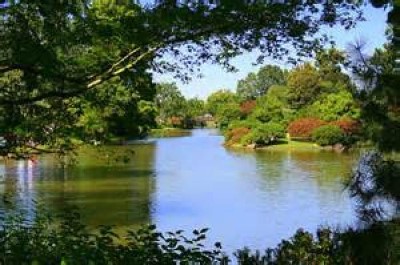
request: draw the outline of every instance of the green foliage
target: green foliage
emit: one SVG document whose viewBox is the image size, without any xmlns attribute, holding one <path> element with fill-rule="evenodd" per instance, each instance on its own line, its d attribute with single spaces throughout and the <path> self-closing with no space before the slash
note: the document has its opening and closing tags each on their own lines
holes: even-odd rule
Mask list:
<svg viewBox="0 0 400 265">
<path fill-rule="evenodd" d="M 164 83 L 156 85 L 156 90 L 155 103 L 158 109 L 160 118 L 163 120 L 174 116 L 177 117 L 183 117 L 185 113 L 185 99 L 179 90 L 179 89 L 175 83 Z"/>
<path fill-rule="evenodd" d="M 304 113 L 312 117 L 317 117 L 325 121 L 333 121 L 345 118 L 356 120 L 360 119 L 361 109 L 356 102 L 354 98 L 350 92 L 342 90 L 341 92 L 328 94 L 320 99 L 315 101 L 309 106 L 304 109 Z"/>
<path fill-rule="evenodd" d="M 245 119 L 243 120 L 235 120 L 230 123 L 227 129 L 231 129 L 238 128 L 242 127 L 250 129 L 254 128 L 262 124 L 260 122 L 256 120 L 249 119 Z"/>
<path fill-rule="evenodd" d="M 264 123 L 272 121 L 276 122 L 280 122 L 284 120 L 285 118 L 285 114 L 284 110 L 285 106 L 277 97 L 269 96 L 271 95 L 266 95 L 257 99 L 257 104 L 250 117 Z"/>
<path fill-rule="evenodd" d="M 201 264 L 208 264 L 222 259 L 220 243 L 216 243 L 214 249 L 204 249 L 203 242 L 208 229 L 194 230 L 193 235 L 189 237 L 185 236 L 182 230 L 163 234 L 159 233 L 153 225 L 141 228 L 136 231 L 128 231 L 124 237 L 115 234 L 111 227 L 104 226 L 91 233 L 88 228 L 81 223 L 79 215 L 72 211 L 68 211 L 55 221 L 41 213 L 37 213 L 36 217 L 33 223 L 19 216 L 9 217 L 2 226 L 0 233 L 0 261 L 4 264 L 134 264 L 152 265 L 161 264 L 175 264 L 179 262 L 186 264 L 193 262 Z"/>
<path fill-rule="evenodd" d="M 257 74 L 251 73 L 244 79 L 239 81 L 237 85 L 236 92 L 241 101 L 253 100 L 261 96 L 265 95 L 271 86 L 276 85 L 282 85 L 286 82 L 285 77 L 285 73 L 277 66 L 270 65 L 266 65 L 259 70 Z"/>
<path fill-rule="evenodd" d="M 157 121 L 159 126 L 170 126 L 189 129 L 194 127 L 196 125 L 205 125 L 199 121 L 198 122 L 198 118 L 206 113 L 204 101 L 197 98 L 188 99 L 188 100 L 184 97 L 175 83 L 161 83 L 156 86 L 157 92 L 155 96 L 155 105 L 157 106 L 158 114 Z"/>
<path fill-rule="evenodd" d="M 288 94 L 289 90 L 287 86 L 279 85 L 272 85 L 269 89 L 267 93 L 267 96 L 272 97 L 274 97 L 278 99 L 285 104 L 287 104 L 288 100 Z"/>
<path fill-rule="evenodd" d="M 344 134 L 340 128 L 339 126 L 333 125 L 324 125 L 320 127 L 315 129 L 312 133 L 312 140 L 318 144 L 322 146 L 338 144 L 339 143 L 343 143 L 345 138 L 344 139 Z"/>
<path fill-rule="evenodd" d="M 211 94 L 207 99 L 206 108 L 217 120 L 221 128 L 226 128 L 232 120 L 237 120 L 241 118 L 242 114 L 238 98 L 236 94 L 228 90 L 220 90 Z"/>
<path fill-rule="evenodd" d="M 214 115 L 217 115 L 219 111 L 220 113 L 220 108 L 224 108 L 224 104 L 237 103 L 238 103 L 239 100 L 236 94 L 228 90 L 221 89 L 209 95 L 208 99 L 207 97 L 206 107 L 208 111 L 209 112 Z"/>
<path fill-rule="evenodd" d="M 232 102 L 227 104 L 222 107 L 219 108 L 216 117 L 219 124 L 220 128 L 226 128 L 229 124 L 231 122 L 239 119 L 242 117 L 242 113 L 240 109 L 240 105 L 236 102 Z"/>
<path fill-rule="evenodd" d="M 280 138 L 284 138 L 285 136 L 285 128 L 281 125 L 276 123 L 270 122 L 268 123 L 260 124 L 260 125 L 253 129 L 241 139 L 241 144 L 246 145 L 252 144 L 263 145 L 267 145 L 272 144 L 278 140 Z"/>
<path fill-rule="evenodd" d="M 195 118 L 203 115 L 206 114 L 205 106 L 205 102 L 203 100 L 196 98 L 191 98 L 186 101 L 186 106 L 185 115 L 186 117 Z"/>
<path fill-rule="evenodd" d="M 254 252 L 247 248 L 239 250 L 234 253 L 235 260 L 231 260 L 222 253 L 221 243 L 217 242 L 210 249 L 203 246 L 208 229 L 194 230 L 191 236 L 186 236 L 182 229 L 175 232 L 159 233 L 154 225 L 145 226 L 135 231 L 127 231 L 124 236 L 116 234 L 111 227 L 105 226 L 100 227 L 94 231 L 90 230 L 80 222 L 80 216 L 73 211 L 67 210 L 56 219 L 37 211 L 34 220 L 28 220 L 19 215 L 8 215 L 0 231 L 0 261 L 4 264 L 16 265 L 23 264 L 119 264 L 172 265 L 177 263 L 186 264 L 214 264 L 218 265 L 239 264 L 247 265 L 264 264 L 276 265 L 285 264 L 325 264 L 329 265 L 346 264 L 374 265 L 379 264 L 398 264 L 400 255 L 398 251 L 400 243 L 397 238 L 399 230 L 399 224 L 395 222 L 378 223 L 358 230 L 351 229 L 341 232 L 325 228 L 317 230 L 315 235 L 300 229 L 290 238 L 282 240 L 278 246 L 266 249 L 264 253 L 258 251 Z"/>
<path fill-rule="evenodd" d="M 398 215 L 400 202 L 400 166 L 398 162 L 385 158 L 381 153 L 371 151 L 362 155 L 358 165 L 355 169 L 352 177 L 347 184 L 351 196 L 355 198 L 358 203 L 357 211 L 361 220 L 371 223 L 378 221 L 390 220 Z"/>
<path fill-rule="evenodd" d="M 57 149 L 66 148 L 67 138 L 74 137 L 90 138 L 94 134 L 101 137 L 99 128 L 83 129 L 85 121 L 92 123 L 95 111 L 101 115 L 95 123 L 105 122 L 106 132 L 118 135 L 144 134 L 154 124 L 142 124 L 148 121 L 148 117 L 142 117 L 138 108 L 138 101 L 153 101 L 154 91 L 149 70 L 161 73 L 168 72 L 186 82 L 200 64 L 206 62 L 219 63 L 229 70 L 234 70 L 229 60 L 242 52 L 258 48 L 263 56 L 271 56 L 277 59 L 286 59 L 291 44 L 295 45 L 301 56 L 311 55 L 313 49 L 321 46 L 322 39 L 316 34 L 322 25 L 340 24 L 346 26 L 354 25 L 353 15 L 345 12 L 349 7 L 339 5 L 334 8 L 313 3 L 269 4 L 246 4 L 242 1 L 219 1 L 217 5 L 212 7 L 202 1 L 187 1 L 182 5 L 177 5 L 175 1 L 156 1 L 145 7 L 140 5 L 138 1 L 124 1 L 8 1 L 0 6 L 0 47 L 0 112 L 4 131 L 11 134 L 18 130 L 17 141 L 9 142 L 7 151 L 14 151 L 30 142 L 40 145 L 53 146 Z M 292 14 L 308 14 L 311 9 L 316 14 L 306 19 L 300 19 Z M 326 18 L 326 13 L 337 15 L 335 22 Z M 92 118 L 80 118 L 85 113 Z M 175 60 L 164 60 L 172 55 Z M 247 22 L 238 24 L 238 18 Z M 310 38 L 300 38 L 306 34 Z M 65 144 L 57 145 L 61 141 Z"/>
<path fill-rule="evenodd" d="M 326 49 L 318 52 L 316 56 L 316 65 L 321 73 L 323 77 L 324 81 L 332 83 L 334 88 L 337 85 L 343 84 L 350 85 L 350 79 L 348 75 L 342 72 L 342 69 L 348 65 L 348 59 L 346 53 L 335 48 L 329 48 L 331 49 Z"/>
<path fill-rule="evenodd" d="M 320 86 L 321 76 L 317 69 L 310 64 L 304 64 L 294 69 L 290 72 L 288 76 L 287 83 L 289 89 L 288 94 L 288 99 L 292 107 L 297 109 L 305 106 L 309 104 L 319 96 L 320 90 Z"/>
</svg>

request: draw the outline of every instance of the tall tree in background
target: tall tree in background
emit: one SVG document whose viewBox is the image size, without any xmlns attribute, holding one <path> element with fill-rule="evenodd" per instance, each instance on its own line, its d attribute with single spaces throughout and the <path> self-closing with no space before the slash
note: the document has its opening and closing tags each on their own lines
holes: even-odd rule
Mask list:
<svg viewBox="0 0 400 265">
<path fill-rule="evenodd" d="M 261 96 L 266 94 L 269 88 L 274 85 L 285 85 L 286 81 L 285 73 L 280 67 L 271 65 L 267 65 L 258 70 L 257 74 L 251 73 L 244 79 L 239 81 L 237 87 L 236 91 L 238 95 L 242 101 L 253 100 Z"/>
<path fill-rule="evenodd" d="M 185 114 L 185 106 L 186 102 L 184 97 L 179 90 L 179 89 L 175 83 L 164 83 L 156 85 L 157 92 L 155 98 L 155 103 L 157 107 L 160 119 L 165 122 L 167 118 L 176 117 L 183 117 Z"/>
<path fill-rule="evenodd" d="M 311 103 L 320 93 L 321 88 L 320 84 L 321 78 L 320 74 L 316 68 L 307 62 L 306 64 L 297 67 L 291 71 L 288 77 L 287 85 L 289 89 L 288 94 L 289 101 L 293 108 L 297 109 L 305 106 Z"/>
</svg>

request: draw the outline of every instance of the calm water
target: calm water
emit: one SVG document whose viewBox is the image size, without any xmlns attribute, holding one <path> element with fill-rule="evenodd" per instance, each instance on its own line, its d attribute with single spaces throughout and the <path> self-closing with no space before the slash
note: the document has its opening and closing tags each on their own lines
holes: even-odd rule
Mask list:
<svg viewBox="0 0 400 265">
<path fill-rule="evenodd" d="M 33 206 L 32 200 L 39 201 L 52 211 L 60 211 L 67 205 L 75 205 L 79 207 L 84 222 L 91 226 L 106 224 L 116 225 L 118 231 L 150 222 L 155 223 L 162 231 L 182 229 L 190 231 L 196 228 L 210 227 L 209 241 L 222 241 L 225 249 L 230 250 L 245 246 L 260 249 L 276 245 L 281 239 L 289 237 L 300 227 L 313 231 L 321 225 L 344 226 L 352 224 L 355 220 L 352 203 L 343 189 L 342 183 L 356 160 L 357 155 L 342 154 L 314 151 L 235 151 L 226 149 L 222 146 L 223 138 L 212 130 L 194 130 L 191 137 L 167 138 L 121 147 L 98 148 L 84 151 L 78 156 L 78 163 L 75 167 L 64 169 L 60 166 L 59 161 L 49 156 L 40 158 L 36 161 L 0 162 L 0 193 L 6 194 L 7 200 L 14 200 L 19 207 L 27 209 L 29 213 Z"/>
</svg>

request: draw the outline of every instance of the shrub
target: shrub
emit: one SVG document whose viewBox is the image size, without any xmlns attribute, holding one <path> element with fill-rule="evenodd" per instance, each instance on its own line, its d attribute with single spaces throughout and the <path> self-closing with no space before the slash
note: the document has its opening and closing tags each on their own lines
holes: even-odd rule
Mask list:
<svg viewBox="0 0 400 265">
<path fill-rule="evenodd" d="M 257 144 L 261 144 L 265 145 L 270 144 L 274 142 L 279 138 L 281 138 L 285 137 L 285 131 L 284 127 L 279 124 L 271 122 L 269 123 L 263 124 L 259 126 L 254 129 L 248 134 L 242 138 L 241 143 L 245 145 L 256 143 Z"/>
<path fill-rule="evenodd" d="M 345 138 L 344 134 L 339 126 L 333 125 L 325 125 L 315 129 L 312 133 L 312 140 L 321 146 L 332 145 L 339 143 L 342 143 L 345 139 Z"/>
<path fill-rule="evenodd" d="M 168 125 L 172 126 L 173 127 L 181 127 L 183 123 L 183 118 L 181 117 L 173 116 L 168 119 Z"/>
<path fill-rule="evenodd" d="M 300 229 L 291 238 L 282 240 L 276 247 L 267 249 L 263 252 L 258 251 L 252 252 L 248 247 L 236 251 L 231 260 L 223 254 L 221 243 L 216 242 L 213 247 L 207 248 L 203 246 L 208 229 L 194 230 L 192 235 L 188 236 L 181 230 L 174 232 L 161 233 L 152 225 L 133 231 L 127 231 L 126 236 L 120 238 L 111 227 L 104 226 L 94 232 L 81 223 L 79 214 L 72 212 L 68 212 L 55 221 L 48 215 L 35 211 L 35 220 L 29 221 L 20 215 L 7 217 L 0 230 L 0 264 L 69 264 L 130 264 L 153 265 L 196 264 L 210 264 L 221 265 L 240 264 L 244 265 L 257 264 L 268 264 L 272 265 L 287 264 L 399 264 L 399 257 L 398 253 L 399 245 L 397 238 L 399 231 L 396 221 L 377 223 L 365 229 L 356 230 L 352 229 L 341 232 L 326 228 L 317 230 L 315 235 Z"/>
<path fill-rule="evenodd" d="M 253 111 L 256 106 L 256 100 L 249 100 L 244 102 L 240 105 L 240 109 L 241 113 L 247 116 L 248 115 Z"/>
<path fill-rule="evenodd" d="M 68 212 L 55 221 L 40 212 L 35 215 L 33 223 L 20 215 L 8 217 L 2 225 L 0 232 L 0 264 L 113 264 L 140 264 L 144 265 L 169 264 L 213 264 L 222 259 L 221 246 L 219 242 L 215 243 L 215 247 L 209 248 L 202 247 L 208 229 L 194 230 L 192 235 L 187 235 L 180 230 L 163 234 L 156 231 L 156 227 L 152 225 L 133 231 L 128 231 L 122 239 L 113 231 L 111 227 L 103 226 L 93 232 L 81 223 L 79 214 L 75 212 Z"/>
<path fill-rule="evenodd" d="M 340 127 L 344 134 L 349 135 L 354 135 L 360 133 L 361 126 L 359 121 L 354 120 L 350 119 L 340 119 L 340 120 L 332 122 L 331 124 L 335 125 L 339 127 Z"/>
<path fill-rule="evenodd" d="M 303 118 L 294 121 L 290 123 L 287 130 L 291 137 L 303 137 L 307 138 L 311 137 L 313 131 L 318 128 L 324 125 L 326 125 L 326 122 L 316 118 Z"/>
<path fill-rule="evenodd" d="M 255 120 L 245 119 L 247 120 L 235 120 L 230 123 L 227 129 L 230 130 L 241 127 L 250 129 L 255 128 L 261 124 L 259 121 Z"/>
<path fill-rule="evenodd" d="M 225 135 L 225 141 L 226 145 L 231 145 L 239 143 L 244 136 L 248 134 L 249 134 L 250 130 L 249 128 L 243 127 L 239 127 L 227 131 L 227 132 Z"/>
</svg>

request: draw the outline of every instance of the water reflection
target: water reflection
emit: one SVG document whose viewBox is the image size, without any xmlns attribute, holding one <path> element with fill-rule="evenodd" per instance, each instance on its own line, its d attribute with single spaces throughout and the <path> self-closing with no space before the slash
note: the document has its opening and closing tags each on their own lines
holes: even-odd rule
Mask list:
<svg viewBox="0 0 400 265">
<path fill-rule="evenodd" d="M 149 195 L 152 191 L 154 150 L 154 145 L 134 146 L 134 152 L 129 162 L 111 162 L 114 158 L 116 152 L 115 147 L 110 147 L 110 150 L 89 149 L 84 151 L 77 157 L 78 163 L 73 167 L 64 168 L 60 165 L 60 161 L 56 158 L 51 156 L 41 157 L 38 162 L 26 161 L 11 161 L 4 165 L 5 170 L 3 186 L 4 194 L 8 194 L 7 198 L 12 200 L 16 207 L 26 209 L 28 204 L 33 207 L 33 200 L 39 201 L 51 212 L 60 213 L 70 206 L 77 206 L 84 222 L 90 226 L 95 226 L 107 224 L 116 226 L 121 229 L 150 222 L 149 216 L 150 208 Z M 128 147 L 118 147 L 117 151 L 125 154 Z M 110 163 L 103 162 L 105 156 L 111 156 L 112 153 L 114 156 L 106 158 Z"/>
<path fill-rule="evenodd" d="M 210 227 L 209 242 L 222 241 L 226 249 L 230 251 L 240 247 L 247 246 L 260 249 L 274 245 L 284 238 L 291 236 L 299 226 L 314 231 L 320 224 L 339 225 L 351 224 L 355 218 L 351 202 L 343 190 L 342 182 L 357 155 L 338 154 L 327 152 L 314 152 L 284 151 L 280 152 L 227 150 L 222 146 L 223 138 L 214 130 L 194 130 L 191 137 L 168 138 L 122 147 L 112 147 L 83 150 L 78 157 L 78 166 L 65 169 L 53 157 L 47 156 L 34 161 L 24 161 L 0 163 L 0 175 L 4 176 L 0 183 L 1 193 L 7 195 L 7 200 L 13 200 L 19 208 L 30 209 L 32 200 L 40 200 L 51 212 L 60 212 L 68 205 L 77 205 L 85 223 L 91 226 L 106 224 L 116 225 L 119 230 L 145 223 L 154 222 L 161 230 L 192 229 L 206 227 Z M 121 157 L 117 163 L 113 162 L 115 157 Z"/>
<path fill-rule="evenodd" d="M 164 230 L 170 230 L 179 227 L 188 230 L 199 227 L 211 227 L 211 241 L 223 239 L 226 247 L 231 250 L 247 245 L 253 248 L 261 248 L 274 245 L 283 238 L 291 236 L 300 227 L 314 231 L 320 224 L 339 225 L 352 224 L 354 215 L 351 202 L 343 191 L 342 181 L 350 169 L 355 156 L 324 152 L 280 152 L 227 150 L 221 147 L 223 140 L 220 136 L 210 135 L 209 131 L 195 131 L 192 138 L 163 139 L 158 142 L 155 166 L 157 170 L 156 192 L 153 199 L 154 207 L 153 220 Z"/>
</svg>

